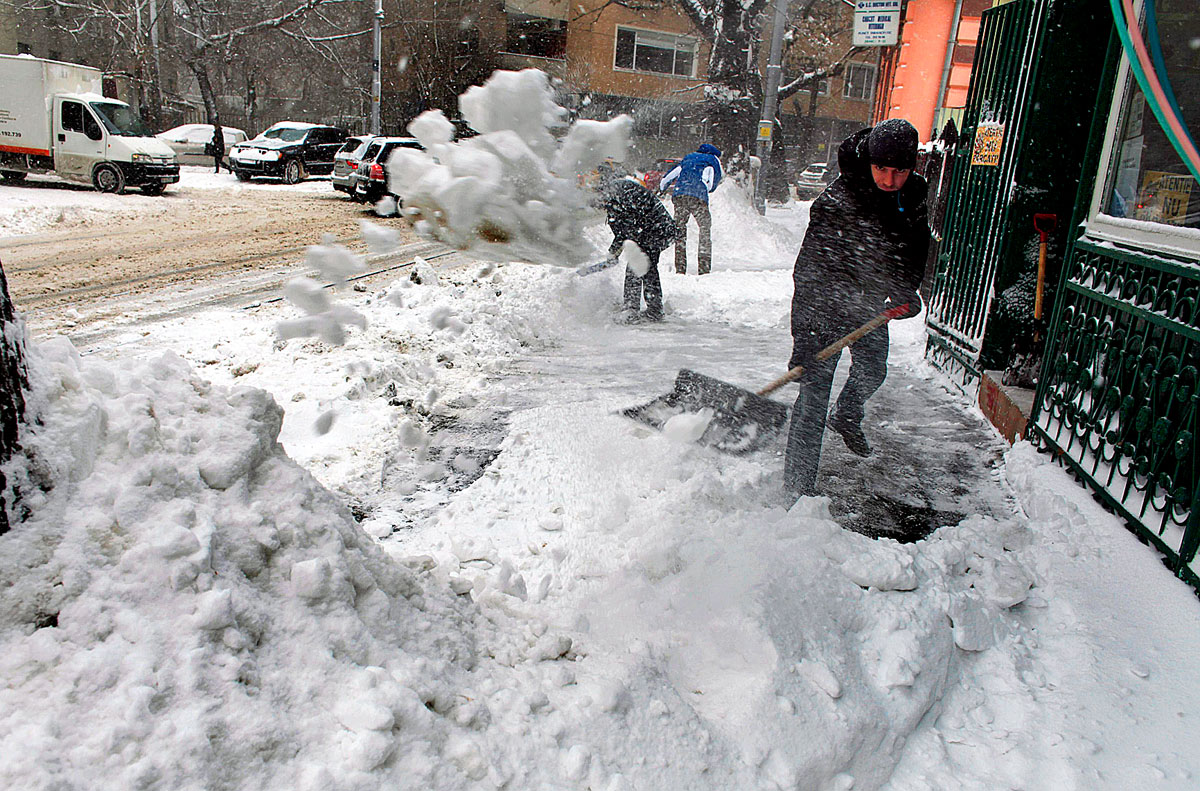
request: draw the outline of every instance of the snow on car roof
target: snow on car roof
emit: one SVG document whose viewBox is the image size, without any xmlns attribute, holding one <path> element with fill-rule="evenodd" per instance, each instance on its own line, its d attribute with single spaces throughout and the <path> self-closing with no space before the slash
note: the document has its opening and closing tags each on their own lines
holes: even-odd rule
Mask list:
<svg viewBox="0 0 1200 791">
<path fill-rule="evenodd" d="M 271 125 L 270 129 L 288 128 L 301 129 L 308 129 L 315 128 L 323 125 L 306 122 L 298 122 L 284 121 Z"/>
<path fill-rule="evenodd" d="M 205 123 L 193 123 L 191 124 L 185 124 L 172 128 L 160 133 L 160 135 L 172 133 L 184 133 L 197 130 L 211 130 L 214 125 Z M 244 134 L 244 131 L 238 128 L 230 126 L 222 125 L 223 132 L 231 132 L 235 134 L 240 133 Z"/>
</svg>

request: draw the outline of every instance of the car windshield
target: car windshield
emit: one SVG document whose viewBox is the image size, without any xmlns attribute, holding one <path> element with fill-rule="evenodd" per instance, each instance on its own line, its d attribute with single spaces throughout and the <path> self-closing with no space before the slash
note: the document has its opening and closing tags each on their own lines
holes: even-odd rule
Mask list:
<svg viewBox="0 0 1200 791">
<path fill-rule="evenodd" d="M 151 136 L 151 132 L 146 127 L 136 113 L 127 104 L 116 102 L 105 102 L 97 101 L 89 104 L 101 120 L 110 134 L 121 136 Z"/>
<path fill-rule="evenodd" d="M 262 133 L 261 138 L 276 139 L 286 142 L 296 142 L 303 141 L 309 130 L 307 129 L 291 127 L 279 127 L 269 129 Z"/>
</svg>

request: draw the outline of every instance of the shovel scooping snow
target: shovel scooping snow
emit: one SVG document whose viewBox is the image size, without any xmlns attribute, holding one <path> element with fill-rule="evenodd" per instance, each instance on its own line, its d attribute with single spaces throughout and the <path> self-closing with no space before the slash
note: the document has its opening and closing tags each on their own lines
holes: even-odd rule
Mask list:
<svg viewBox="0 0 1200 791">
<path fill-rule="evenodd" d="M 686 369 L 679 371 L 672 391 L 645 404 L 623 410 L 621 414 L 660 430 L 673 418 L 682 414 L 711 410 L 711 419 L 697 441 L 732 454 L 745 454 L 759 449 L 779 433 L 787 422 L 789 411 L 787 406 L 765 396 L 799 378 L 805 369 L 798 366 L 756 392 Z M 908 303 L 886 310 L 855 330 L 821 350 L 816 356 L 817 361 L 827 359 L 892 319 L 905 315 L 909 307 Z"/>
</svg>

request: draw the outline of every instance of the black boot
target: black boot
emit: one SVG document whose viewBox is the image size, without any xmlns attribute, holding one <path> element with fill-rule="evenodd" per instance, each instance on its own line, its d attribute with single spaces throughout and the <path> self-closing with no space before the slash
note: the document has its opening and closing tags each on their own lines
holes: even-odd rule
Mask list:
<svg viewBox="0 0 1200 791">
<path fill-rule="evenodd" d="M 842 418 L 835 413 L 828 420 L 828 425 L 841 436 L 847 448 L 853 453 L 862 457 L 868 457 L 873 452 L 862 430 L 861 422 Z"/>
</svg>

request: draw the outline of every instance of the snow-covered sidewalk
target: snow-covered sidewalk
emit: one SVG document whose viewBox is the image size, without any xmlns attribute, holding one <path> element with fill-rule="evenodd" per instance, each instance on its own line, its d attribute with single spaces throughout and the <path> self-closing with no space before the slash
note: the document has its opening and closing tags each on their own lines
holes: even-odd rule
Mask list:
<svg viewBox="0 0 1200 791">
<path fill-rule="evenodd" d="M 748 385 L 773 379 L 787 359 L 791 263 L 807 218 L 804 203 L 759 218 L 732 184 L 714 196 L 715 272 L 707 277 L 664 275 L 669 320 L 653 327 L 614 325 L 619 271 L 584 278 L 547 266 L 416 267 L 415 277 L 341 299 L 369 320 L 343 347 L 273 336 L 286 308 L 218 312 L 160 328 L 116 360 L 81 359 L 63 342 L 35 348 L 30 367 L 43 424 L 27 441 L 37 463 L 17 471 L 31 516 L 0 540 L 0 784 L 12 788 L 399 789 L 1181 789 L 1200 774 L 1199 607 L 1193 593 L 1048 459 L 1024 444 L 1010 450 L 924 360 L 921 322 L 896 323 L 888 380 L 867 411 L 876 457 L 859 462 L 828 437 L 830 483 L 913 498 L 960 517 L 917 544 L 871 539 L 839 527 L 824 497 L 789 504 L 779 496 L 781 457 L 768 452 L 737 459 L 651 431 L 614 413 L 666 390 L 682 366 Z"/>
</svg>

